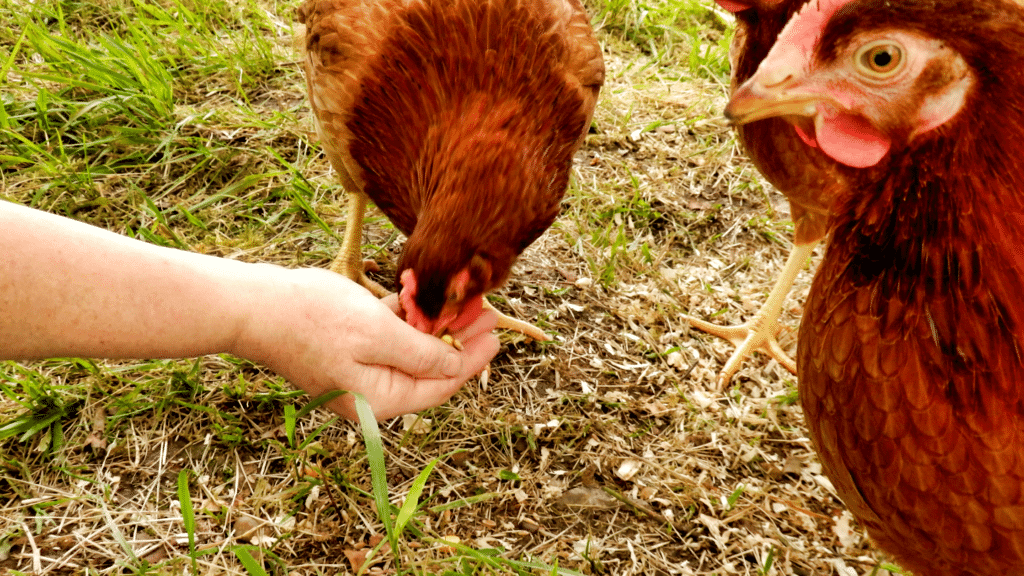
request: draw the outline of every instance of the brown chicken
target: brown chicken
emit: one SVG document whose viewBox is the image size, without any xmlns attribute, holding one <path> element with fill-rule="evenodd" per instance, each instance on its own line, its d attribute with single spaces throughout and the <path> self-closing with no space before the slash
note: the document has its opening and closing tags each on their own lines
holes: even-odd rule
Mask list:
<svg viewBox="0 0 1024 576">
<path fill-rule="evenodd" d="M 517 256 L 553 223 L 568 184 L 572 160 L 588 129 L 604 74 L 602 52 L 579 0 L 307 0 L 297 12 L 306 27 L 304 64 L 311 107 L 322 146 L 346 190 L 353 193 L 343 250 L 331 268 L 382 292 L 364 277 L 360 249 L 361 227 L 367 196 L 408 238 L 397 268 L 396 283 L 407 322 L 433 335 L 461 327 L 480 314 L 484 294 L 503 285 Z M 537 339 L 548 339 L 540 329 L 505 318 L 498 325 L 515 328 Z"/>
<path fill-rule="evenodd" d="M 832 202 L 829 245 L 807 301 L 799 339 L 799 390 L 810 431 L 826 471 L 838 493 L 878 545 L 919 576 L 1018 576 L 1024 573 L 1024 199 L 1024 7 L 1010 0 L 938 0 L 898 3 L 887 0 L 814 0 L 790 22 L 755 75 L 736 91 L 726 112 L 738 124 L 770 117 L 799 118 L 806 137 L 843 165 L 850 186 Z"/>
<path fill-rule="evenodd" d="M 702 320 L 687 317 L 693 327 L 731 341 L 737 348 L 724 366 L 717 383 L 724 388 L 747 355 L 754 350 L 761 350 L 777 360 L 791 372 L 796 373 L 796 364 L 782 349 L 775 337 L 780 328 L 777 322 L 785 299 L 797 275 L 817 244 L 825 234 L 829 203 L 843 186 L 843 177 L 835 161 L 799 135 L 797 131 L 783 119 L 769 118 L 737 127 L 737 137 L 742 147 L 765 178 L 788 198 L 795 229 L 794 246 L 786 263 L 766 301 L 751 320 L 738 326 L 722 327 Z M 717 0 L 720 6 L 736 14 L 736 31 L 730 52 L 733 90 L 753 75 L 786 23 L 807 0 Z"/>
</svg>

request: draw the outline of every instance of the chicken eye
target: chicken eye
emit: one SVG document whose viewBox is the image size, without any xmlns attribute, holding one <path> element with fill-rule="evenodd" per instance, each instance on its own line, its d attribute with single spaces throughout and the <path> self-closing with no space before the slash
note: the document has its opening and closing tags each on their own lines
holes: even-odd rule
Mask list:
<svg viewBox="0 0 1024 576">
<path fill-rule="evenodd" d="M 886 78 L 891 76 L 901 69 L 904 61 L 903 50 L 899 45 L 889 41 L 881 41 L 867 44 L 859 50 L 855 57 L 855 61 L 861 70 L 871 76 L 878 78 Z"/>
</svg>

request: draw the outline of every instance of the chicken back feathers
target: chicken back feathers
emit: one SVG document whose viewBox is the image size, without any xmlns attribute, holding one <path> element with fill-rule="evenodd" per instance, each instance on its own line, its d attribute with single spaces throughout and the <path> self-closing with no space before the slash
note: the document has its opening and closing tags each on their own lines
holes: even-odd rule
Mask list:
<svg viewBox="0 0 1024 576">
<path fill-rule="evenodd" d="M 943 0 L 903 4 L 882 0 L 821 0 L 812 3 L 782 35 L 792 54 L 776 57 L 788 48 L 773 49 L 756 75 L 738 91 L 729 108 L 741 119 L 805 113 L 827 131 L 831 122 L 855 117 L 869 129 L 850 132 L 854 139 L 876 135 L 887 151 L 874 166 L 843 169 L 850 186 L 833 205 L 830 243 L 806 303 L 798 354 L 800 395 L 810 431 L 827 474 L 842 499 L 877 543 L 908 569 L 922 576 L 1000 576 L 1024 574 L 1024 192 L 1024 167 L 1020 145 L 1024 119 L 1024 8 L 1009 0 Z M 813 51 L 790 50 L 810 38 Z M 817 17 L 818 28 L 806 28 Z"/>
<path fill-rule="evenodd" d="M 305 66 L 310 99 L 325 152 L 348 190 L 364 192 L 408 238 L 397 272 L 399 279 L 408 268 L 415 273 L 416 303 L 427 317 L 436 317 L 446 302 L 455 297 L 468 301 L 503 284 L 516 257 L 554 221 L 568 183 L 572 159 L 589 126 L 604 73 L 601 50 L 579 0 L 308 0 L 299 10 L 299 18 L 307 25 Z"/>
</svg>

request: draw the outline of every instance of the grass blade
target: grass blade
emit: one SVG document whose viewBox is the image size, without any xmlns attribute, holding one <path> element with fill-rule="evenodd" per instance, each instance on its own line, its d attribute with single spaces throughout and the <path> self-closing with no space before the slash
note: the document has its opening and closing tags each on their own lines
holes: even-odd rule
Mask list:
<svg viewBox="0 0 1024 576">
<path fill-rule="evenodd" d="M 250 576 L 269 576 L 265 569 L 262 566 L 251 554 L 248 547 L 239 546 L 232 549 L 233 552 Z"/>
<path fill-rule="evenodd" d="M 383 444 L 376 418 L 367 400 L 360 393 L 354 393 L 355 405 L 363 437 L 367 450 L 367 455 L 371 472 L 372 493 L 377 510 L 378 517 L 384 526 L 388 539 L 397 558 L 398 543 L 389 500 L 388 486 Z"/>
<path fill-rule="evenodd" d="M 397 515 L 395 522 L 395 533 L 401 534 L 408 523 L 412 518 L 418 508 L 419 498 L 432 471 L 438 462 L 435 458 L 429 462 L 426 467 L 422 470 L 413 483 L 400 510 Z"/>
<path fill-rule="evenodd" d="M 189 552 L 192 564 L 192 570 L 193 574 L 199 574 L 196 556 L 196 550 L 195 531 L 196 527 L 194 513 L 189 488 L 189 481 L 190 473 L 188 469 L 183 469 L 179 472 L 177 484 L 177 494 L 181 509 L 183 524 L 188 538 Z"/>
</svg>

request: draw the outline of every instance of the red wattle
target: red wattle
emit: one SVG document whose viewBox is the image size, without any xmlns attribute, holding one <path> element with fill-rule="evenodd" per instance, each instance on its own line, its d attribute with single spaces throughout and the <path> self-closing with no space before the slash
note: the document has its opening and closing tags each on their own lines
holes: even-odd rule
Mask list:
<svg viewBox="0 0 1024 576">
<path fill-rule="evenodd" d="M 745 2 L 741 0 L 715 0 L 720 7 L 732 13 L 738 13 L 751 8 L 752 4 L 749 2 Z"/>
<path fill-rule="evenodd" d="M 873 166 L 882 160 L 889 151 L 891 142 L 889 138 L 861 116 L 843 112 L 819 116 L 816 121 L 816 140 L 823 151 L 834 159 L 851 167 L 862 168 Z"/>
<path fill-rule="evenodd" d="M 479 295 L 470 299 L 466 300 L 462 309 L 457 316 L 448 327 L 449 331 L 456 332 L 473 323 L 483 312 L 483 296 Z"/>
<path fill-rule="evenodd" d="M 799 137 L 804 143 L 813 148 L 819 147 L 815 138 L 814 134 L 806 130 L 803 126 L 799 124 L 795 124 L 794 127 Z"/>
</svg>

